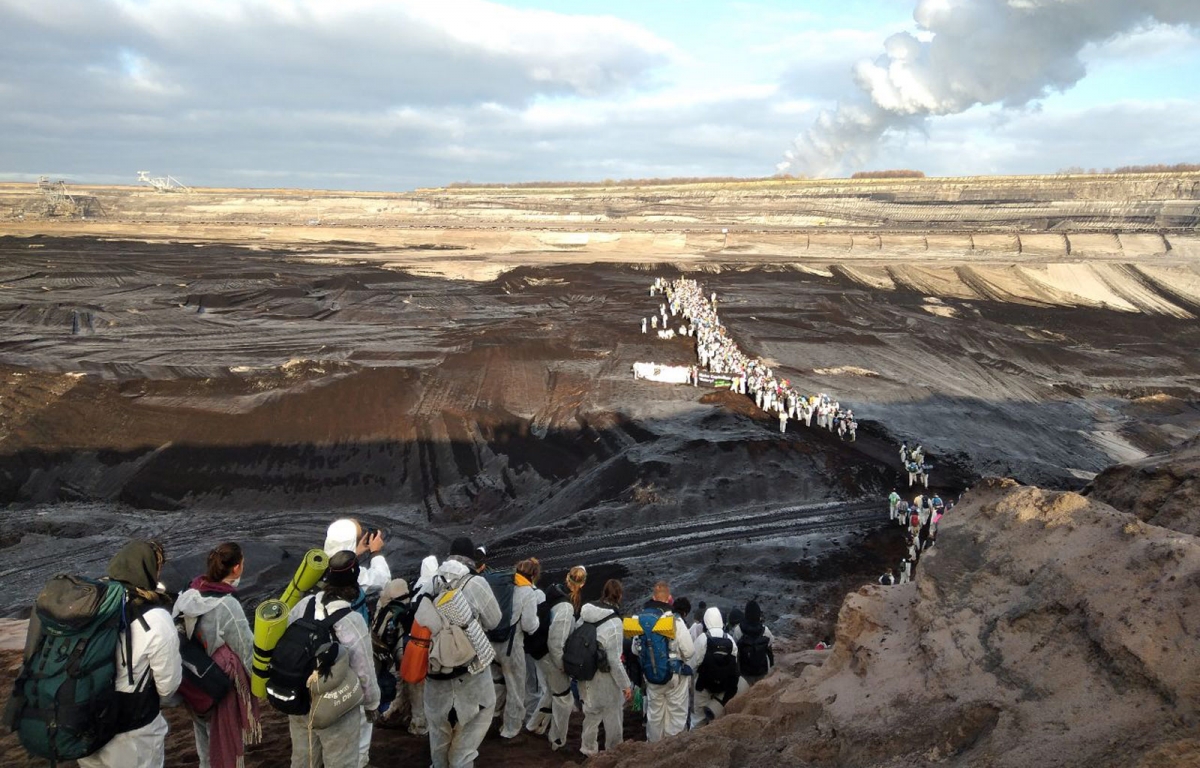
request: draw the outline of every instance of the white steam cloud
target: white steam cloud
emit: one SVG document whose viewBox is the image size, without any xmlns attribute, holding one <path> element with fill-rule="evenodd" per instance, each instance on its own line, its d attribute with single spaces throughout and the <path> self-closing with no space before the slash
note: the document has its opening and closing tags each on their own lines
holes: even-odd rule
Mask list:
<svg viewBox="0 0 1200 768">
<path fill-rule="evenodd" d="M 861 93 L 832 111 L 823 111 L 812 127 L 798 136 L 777 170 L 814 176 L 826 176 L 865 166 L 884 134 L 920 126 L 926 117 L 960 113 L 980 103 L 1017 107 L 1056 91 L 1068 90 L 1087 74 L 1081 53 L 1089 43 L 1099 43 L 1149 24 L 1200 25 L 1200 0 L 920 0 L 913 14 L 920 32 L 894 34 L 884 42 L 884 52 L 877 60 L 860 62 L 853 71 Z"/>
</svg>

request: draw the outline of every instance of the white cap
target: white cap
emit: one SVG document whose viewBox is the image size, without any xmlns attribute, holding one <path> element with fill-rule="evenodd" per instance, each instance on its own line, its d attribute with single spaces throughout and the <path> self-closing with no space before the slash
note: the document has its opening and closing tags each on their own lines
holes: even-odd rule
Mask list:
<svg viewBox="0 0 1200 768">
<path fill-rule="evenodd" d="M 358 526 L 352 519 L 339 519 L 329 526 L 324 546 L 324 550 L 327 556 L 331 557 L 339 551 L 348 550 L 352 552 L 356 551 L 359 537 Z"/>
</svg>

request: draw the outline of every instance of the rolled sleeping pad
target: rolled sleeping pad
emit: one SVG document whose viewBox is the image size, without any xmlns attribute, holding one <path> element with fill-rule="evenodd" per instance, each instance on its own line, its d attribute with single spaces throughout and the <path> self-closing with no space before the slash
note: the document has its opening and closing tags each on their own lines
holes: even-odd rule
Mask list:
<svg viewBox="0 0 1200 768">
<path fill-rule="evenodd" d="M 329 558 L 322 549 L 310 549 L 305 555 L 288 586 L 279 599 L 288 606 L 288 610 L 294 607 L 307 592 L 315 587 L 323 576 L 329 565 Z"/>
<path fill-rule="evenodd" d="M 669 639 L 674 639 L 675 633 L 675 617 L 673 613 L 667 612 L 657 619 L 653 627 L 653 631 Z M 644 631 L 638 616 L 624 617 L 622 624 L 624 637 L 631 638 L 642 635 Z"/>
<path fill-rule="evenodd" d="M 286 629 L 288 616 L 290 609 L 286 603 L 278 600 L 269 600 L 260 604 L 255 611 L 254 634 L 254 644 L 251 683 L 252 694 L 259 698 L 266 698 L 267 677 L 271 656 L 276 645 Z"/>
</svg>

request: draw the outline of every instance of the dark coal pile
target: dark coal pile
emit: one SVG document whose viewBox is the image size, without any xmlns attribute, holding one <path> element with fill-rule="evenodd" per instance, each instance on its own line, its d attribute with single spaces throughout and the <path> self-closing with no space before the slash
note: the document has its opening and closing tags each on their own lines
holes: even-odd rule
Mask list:
<svg viewBox="0 0 1200 768">
<path fill-rule="evenodd" d="M 1134 404 L 1136 398 L 1165 392 L 1191 408 L 1200 377 L 1200 333 L 1194 322 L 1124 313 L 947 301 L 955 315 L 932 313 L 919 293 L 873 291 L 846 281 L 790 271 L 718 270 L 702 277 L 721 297 L 721 316 L 745 351 L 768 359 L 801 389 L 828 392 L 852 406 L 862 422 L 857 443 L 793 425 L 785 435 L 751 400 L 722 392 L 633 380 L 632 362 L 692 363 L 690 340 L 661 341 L 639 329 L 658 304 L 645 290 L 654 276 L 674 276 L 678 270 L 605 265 L 516 269 L 491 282 L 448 281 L 389 271 L 354 258 L 316 262 L 286 251 L 46 238 L 0 240 L 0 418 L 0 545 L 6 549 L 4 614 L 19 615 L 51 572 L 95 572 L 130 535 L 163 539 L 177 584 L 199 570 L 199 557 L 220 540 L 247 543 L 246 597 L 251 601 L 278 589 L 305 549 L 319 542 L 330 520 L 350 514 L 384 530 L 393 571 L 408 577 L 426 553 L 444 554 L 449 538 L 468 531 L 504 562 L 535 554 L 557 573 L 578 561 L 626 579 L 627 595 L 640 596 L 659 577 L 673 581 L 675 592 L 732 605 L 758 594 L 777 625 L 806 637 L 825 631 L 844 592 L 894 563 L 901 548 L 882 499 L 900 478 L 895 448 L 901 438 L 923 442 L 934 464 L 933 487 L 953 496 L 984 472 L 1062 487 L 1079 487 L 1112 462 L 1156 449 L 1195 422 L 1173 410 L 1170 421 Z"/>
</svg>

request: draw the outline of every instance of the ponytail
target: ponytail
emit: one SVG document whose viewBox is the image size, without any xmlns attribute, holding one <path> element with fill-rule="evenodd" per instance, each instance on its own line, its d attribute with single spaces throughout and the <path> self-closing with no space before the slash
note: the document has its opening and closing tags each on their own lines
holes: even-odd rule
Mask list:
<svg viewBox="0 0 1200 768">
<path fill-rule="evenodd" d="M 577 615 L 580 611 L 582 606 L 582 590 L 587 578 L 587 570 L 582 566 L 575 566 L 568 573 L 566 580 L 566 585 L 570 594 L 570 600 Z"/>
<path fill-rule="evenodd" d="M 222 581 L 229 576 L 233 569 L 239 564 L 243 562 L 243 554 L 240 545 L 234 542 L 224 542 L 208 553 L 206 579 L 214 584 Z"/>
</svg>

